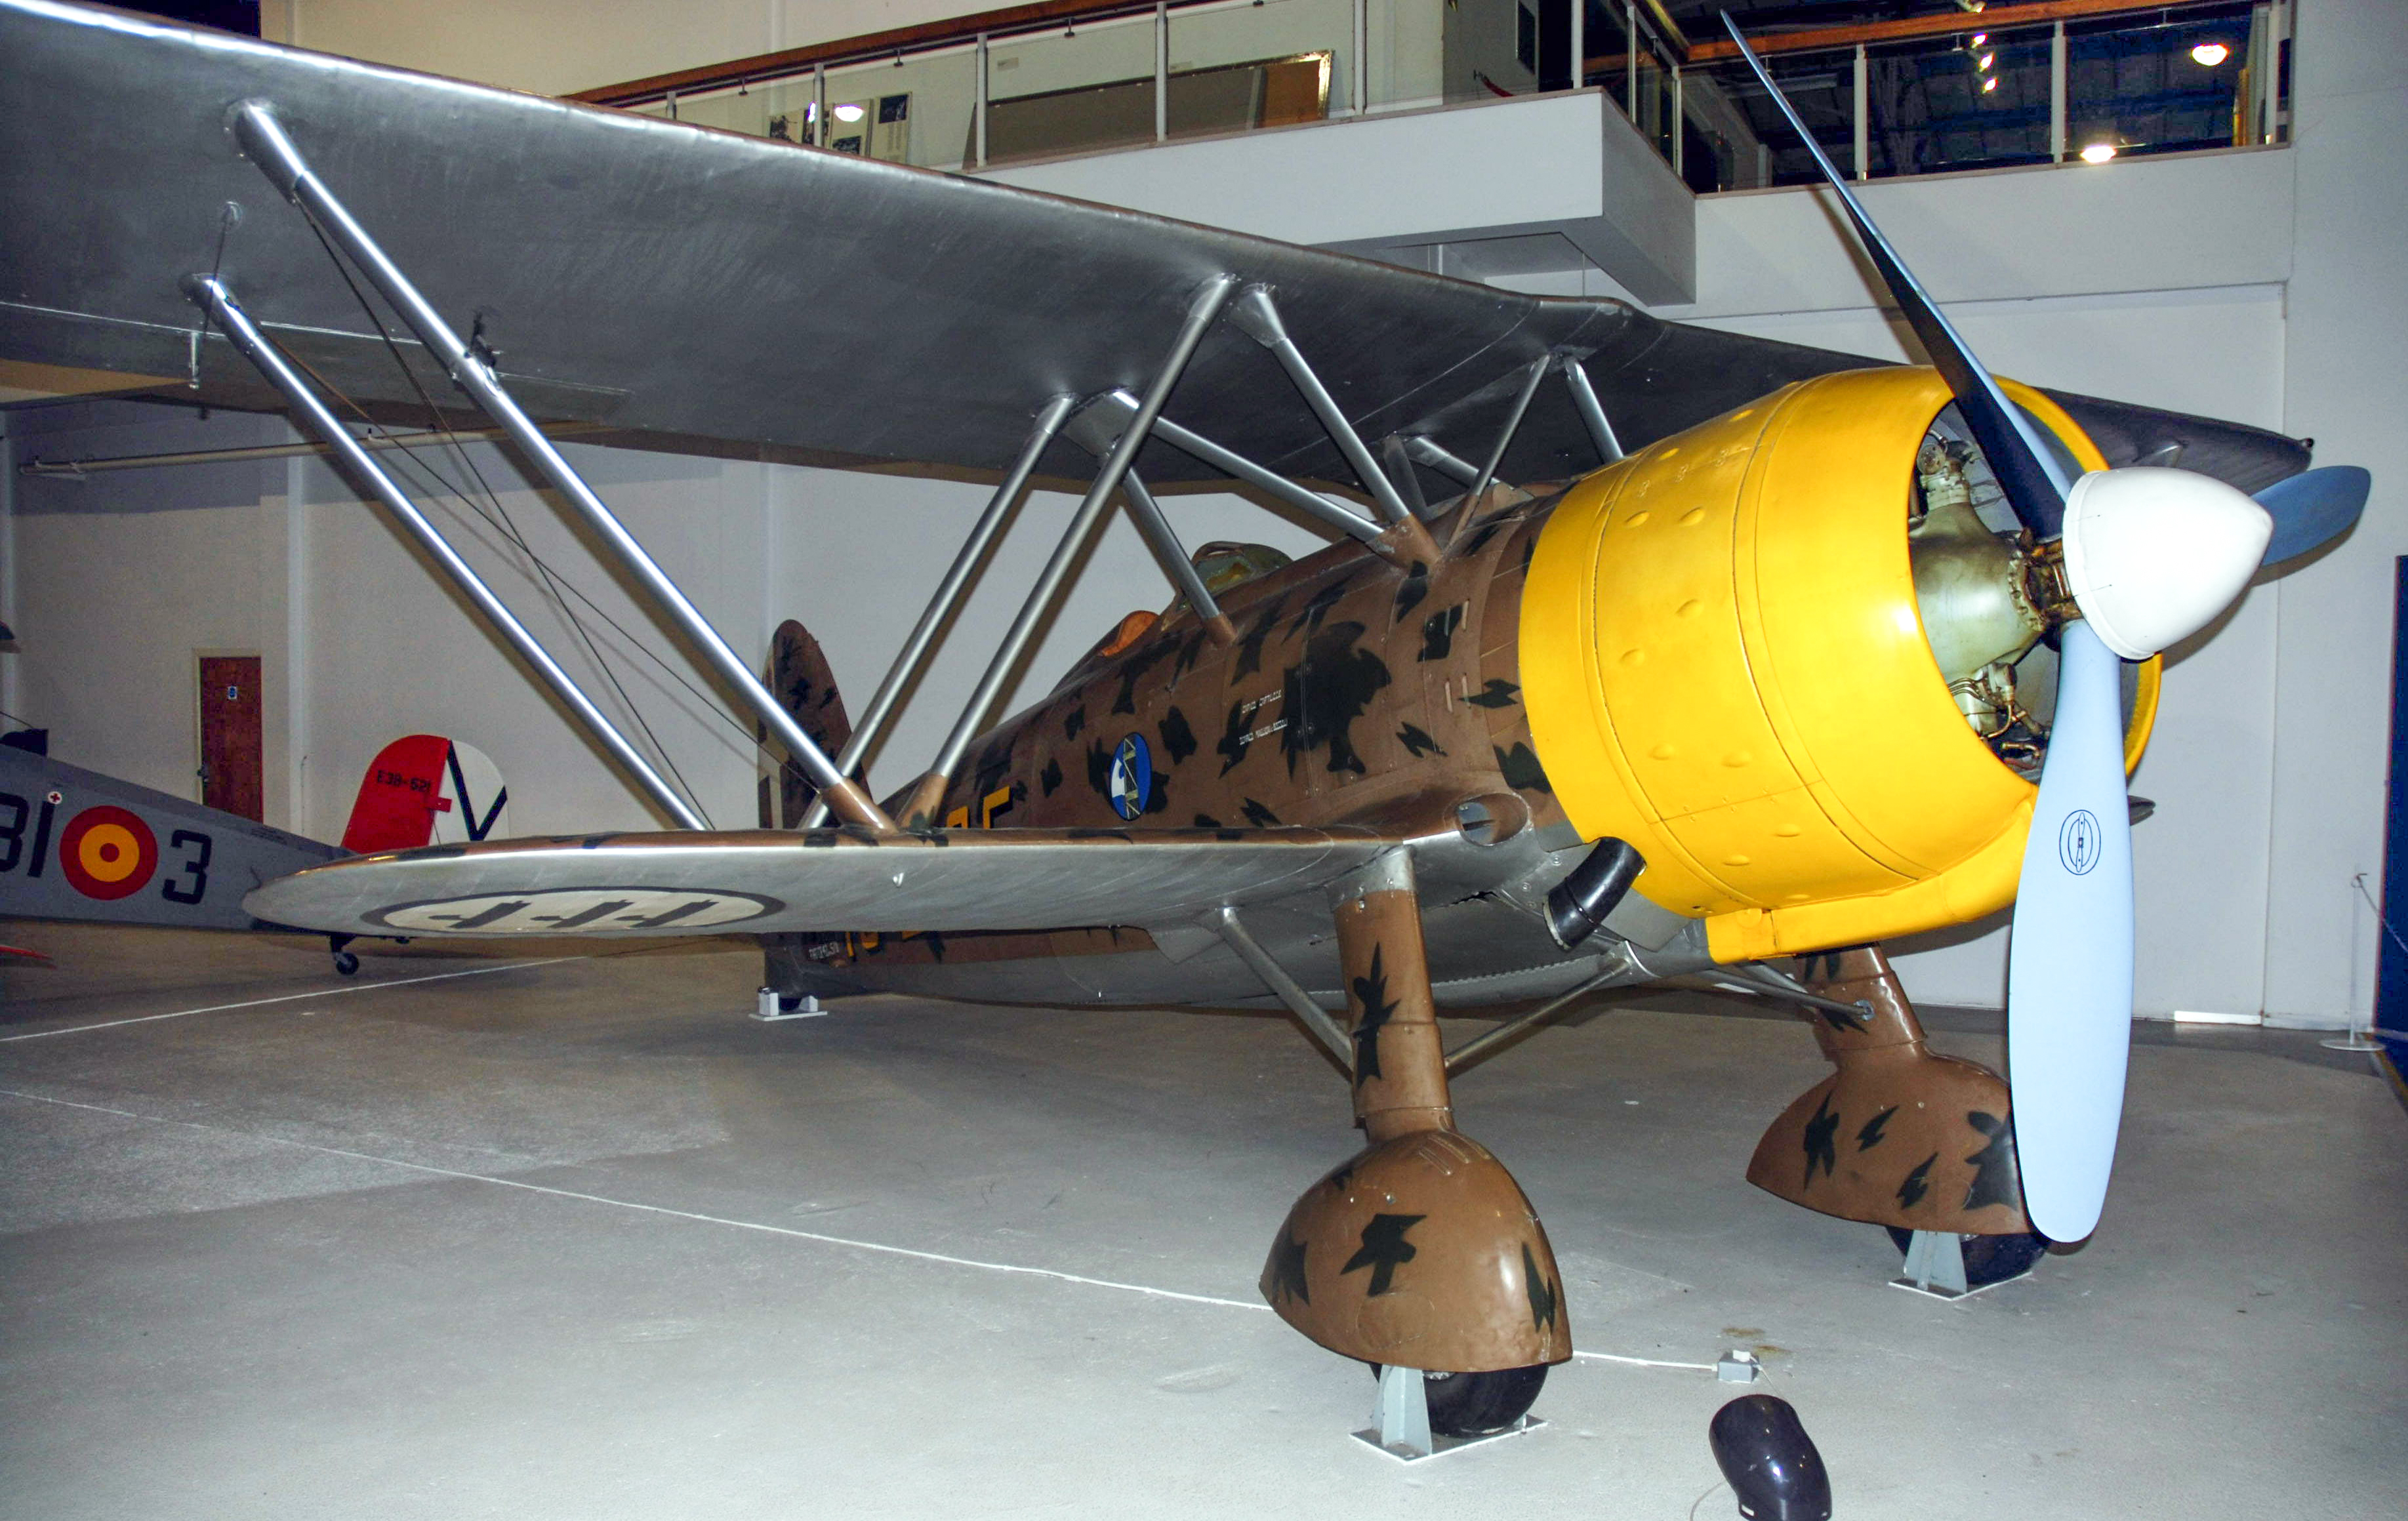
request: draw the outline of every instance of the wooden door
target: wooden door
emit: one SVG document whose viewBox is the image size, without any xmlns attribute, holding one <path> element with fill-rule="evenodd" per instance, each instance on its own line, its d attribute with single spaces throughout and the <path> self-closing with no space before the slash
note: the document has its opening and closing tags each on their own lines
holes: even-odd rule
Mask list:
<svg viewBox="0 0 2408 1521">
<path fill-rule="evenodd" d="M 198 667 L 202 799 L 204 805 L 255 821 L 264 822 L 263 731 L 260 691 L 261 658 L 254 656 L 199 656 Z"/>
</svg>

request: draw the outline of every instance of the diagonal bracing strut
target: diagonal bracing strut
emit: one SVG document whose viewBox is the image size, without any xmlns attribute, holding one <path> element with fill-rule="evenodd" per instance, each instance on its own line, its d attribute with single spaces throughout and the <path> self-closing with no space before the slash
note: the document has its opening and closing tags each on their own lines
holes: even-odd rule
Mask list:
<svg viewBox="0 0 2408 1521">
<path fill-rule="evenodd" d="M 1036 636 L 1051 615 L 1087 541 L 1103 516 L 1194 352 L 1238 285 L 1238 277 L 1223 273 L 1205 281 L 1194 294 L 1178 335 L 1129 424 L 1110 452 L 1045 566 L 925 775 L 915 785 L 900 811 L 907 821 L 934 811 L 981 723 Z"/>
<path fill-rule="evenodd" d="M 457 383 L 495 421 L 698 651 L 710 669 L 751 707 L 847 823 L 882 829 L 893 824 L 859 786 L 842 773 L 595 493 L 509 394 L 483 355 L 463 341 L 307 163 L 265 102 L 249 101 L 235 108 L 235 135 L 245 155 L 356 264 Z"/>
<path fill-rule="evenodd" d="M 259 330 L 217 277 L 189 276 L 184 289 L 275 387 L 303 422 L 400 523 L 476 608 L 663 811 L 688 829 L 706 829 L 706 823 L 609 720 L 374 459 L 364 444 L 345 428 L 278 347 Z"/>
</svg>

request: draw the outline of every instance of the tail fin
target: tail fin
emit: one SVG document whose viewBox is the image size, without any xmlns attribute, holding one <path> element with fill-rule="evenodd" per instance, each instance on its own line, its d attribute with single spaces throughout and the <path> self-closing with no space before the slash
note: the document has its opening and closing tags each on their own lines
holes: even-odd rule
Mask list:
<svg viewBox="0 0 2408 1521">
<path fill-rule="evenodd" d="M 852 737 L 852 726 L 831 669 L 818 641 L 800 622 L 788 619 L 776 629 L 767 676 L 767 685 L 807 735 L 826 753 L 834 756 Z M 760 826 L 796 828 L 818 794 L 802 769 L 790 760 L 781 766 L 773 817 L 771 778 L 763 777 L 759 789 Z M 767 744 L 766 725 L 756 725 L 756 735 Z"/>
<path fill-rule="evenodd" d="M 478 750 L 440 735 L 409 735 L 385 745 L 366 770 L 342 841 L 344 849 L 360 854 L 413 848 L 433 843 L 463 843 L 508 835 L 504 821 L 509 794 L 496 767 Z"/>
</svg>

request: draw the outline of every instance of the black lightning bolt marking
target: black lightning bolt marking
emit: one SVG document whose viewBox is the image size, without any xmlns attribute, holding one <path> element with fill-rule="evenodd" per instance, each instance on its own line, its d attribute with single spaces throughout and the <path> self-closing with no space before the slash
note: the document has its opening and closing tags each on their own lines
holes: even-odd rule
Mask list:
<svg viewBox="0 0 2408 1521">
<path fill-rule="evenodd" d="M 1426 599 L 1430 582 L 1429 568 L 1425 562 L 1414 560 L 1396 591 L 1393 620 L 1400 623 L 1409 612 Z"/>
<path fill-rule="evenodd" d="M 1520 689 L 1516 683 L 1498 678 L 1490 678 L 1480 694 L 1468 696 L 1465 699 L 1469 705 L 1493 710 L 1500 710 L 1514 704 Z"/>
<path fill-rule="evenodd" d="M 1064 720 L 1064 732 L 1066 739 L 1075 738 L 1086 725 L 1086 715 L 1083 704 L 1068 713 Z"/>
<path fill-rule="evenodd" d="M 1110 780 L 1113 753 L 1098 739 L 1092 741 L 1086 753 L 1088 780 L 1091 787 L 1100 796 L 1110 798 Z"/>
<path fill-rule="evenodd" d="M 1368 768 L 1352 742 L 1351 724 L 1366 711 L 1375 694 L 1391 682 L 1388 667 L 1374 652 L 1354 648 L 1366 630 L 1362 623 L 1345 621 L 1331 624 L 1311 637 L 1300 662 L 1285 673 L 1282 700 L 1287 726 L 1280 731 L 1281 744 L 1292 777 L 1298 759 L 1325 744 L 1328 750 L 1327 771 L 1364 774 Z"/>
<path fill-rule="evenodd" d="M 1343 597 L 1348 588 L 1347 581 L 1342 578 L 1323 586 L 1313 594 L 1286 631 L 1286 638 L 1293 638 L 1299 632 L 1317 633 L 1330 610 Z"/>
<path fill-rule="evenodd" d="M 1928 1196 L 1929 1173 L 1939 1158 L 1936 1152 L 1913 1168 L 1896 1192 L 1901 1208 L 1913 1208 Z"/>
<path fill-rule="evenodd" d="M 1201 812 L 1195 814 L 1194 827 L 1207 829 L 1219 829 L 1224 827 L 1219 820 Z"/>
<path fill-rule="evenodd" d="M 1254 798 L 1248 797 L 1243 800 L 1242 814 L 1249 823 L 1257 827 L 1267 827 L 1278 825 L 1281 822 L 1277 815 L 1269 809 Z"/>
<path fill-rule="evenodd" d="M 1830 1094 L 1826 1092 L 1819 1103 L 1815 1114 L 1804 1127 L 1802 1142 L 1805 1158 L 1804 1183 L 1811 1184 L 1817 1163 L 1821 1165 L 1827 1177 L 1834 1172 L 1836 1162 L 1835 1134 L 1840 1124 L 1840 1115 L 1829 1111 Z"/>
<path fill-rule="evenodd" d="M 1400 727 L 1398 738 L 1411 754 L 1417 758 L 1426 755 L 1443 756 L 1446 753 L 1430 734 L 1407 721 Z"/>
<path fill-rule="evenodd" d="M 1969 1211 L 1993 1205 L 2014 1205 L 2020 1194 L 2019 1176 L 2011 1126 L 2007 1120 L 1977 1110 L 1967 1114 L 1968 1125 L 1990 1139 L 1985 1146 L 1965 1159 L 1976 1169 L 1962 1208 Z"/>
<path fill-rule="evenodd" d="M 1158 726 L 1164 748 L 1172 765 L 1176 766 L 1197 751 L 1198 745 L 1188 720 L 1179 708 L 1173 706 L 1165 713 Z"/>
<path fill-rule="evenodd" d="M 1898 1106 L 1892 1106 L 1878 1112 L 1861 1127 L 1856 1137 L 1859 1151 L 1870 1150 L 1884 1140 L 1886 1124 L 1897 1112 Z"/>
<path fill-rule="evenodd" d="M 1457 603 L 1431 615 L 1423 624 L 1423 644 L 1416 657 L 1417 662 L 1424 663 L 1446 659 L 1451 653 L 1453 638 L 1463 622 L 1467 605 Z"/>
<path fill-rule="evenodd" d="M 1273 1299 L 1291 1298 L 1300 1302 L 1311 1303 L 1305 1267 L 1308 1245 L 1283 1229 L 1280 1240 L 1274 1243 L 1267 1275 Z"/>
<path fill-rule="evenodd" d="M 1492 746 L 1501 775 L 1509 785 L 1518 790 L 1552 791 L 1551 784 L 1537 756 L 1526 743 L 1517 740 L 1510 752 Z"/>
<path fill-rule="evenodd" d="M 1240 638 L 1238 647 L 1238 656 L 1231 666 L 1229 678 L 1233 681 L 1259 670 L 1265 643 L 1283 614 L 1286 598 L 1283 594 L 1270 602 Z"/>
<path fill-rule="evenodd" d="M 1560 1293 L 1560 1281 L 1549 1282 L 1542 1278 L 1529 1245 L 1526 1243 L 1521 1248 L 1526 1275 L 1526 1285 L 1534 1329 L 1556 1325 Z"/>
<path fill-rule="evenodd" d="M 1367 976 L 1352 979 L 1351 991 L 1361 1011 L 1353 1036 L 1354 1054 L 1354 1082 L 1358 1087 L 1369 1079 L 1383 1077 L 1378 1036 L 1401 1002 L 1387 998 L 1387 980 L 1383 969 L 1383 947 L 1375 943 L 1373 957 Z"/>
<path fill-rule="evenodd" d="M 1493 540 L 1503 525 L 1498 519 L 1493 518 L 1480 524 L 1460 550 L 1455 552 L 1459 558 L 1468 558 L 1477 553 Z"/>
<path fill-rule="evenodd" d="M 1050 757 L 1039 779 L 1044 796 L 1051 796 L 1064 781 L 1064 773 L 1057 758 Z"/>
<path fill-rule="evenodd" d="M 1369 1266 L 1372 1270 L 1366 1297 L 1379 1297 L 1389 1291 L 1396 1268 L 1415 1258 L 1418 1249 L 1404 1240 L 1406 1232 L 1427 1216 L 1381 1213 L 1375 1214 L 1362 1233 L 1360 1247 L 1340 1270 L 1347 1274 Z"/>
</svg>

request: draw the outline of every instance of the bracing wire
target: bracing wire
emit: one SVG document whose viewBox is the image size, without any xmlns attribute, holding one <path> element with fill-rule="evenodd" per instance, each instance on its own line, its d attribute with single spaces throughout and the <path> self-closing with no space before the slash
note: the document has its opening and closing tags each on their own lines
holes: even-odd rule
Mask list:
<svg viewBox="0 0 2408 1521">
<path fill-rule="evenodd" d="M 431 430 L 442 436 L 492 506 L 491 513 L 413 449 L 385 429 L 351 397 L 312 370 L 310 374 L 375 433 L 394 444 L 398 452 L 527 557 L 543 586 L 661 758 L 691 798 L 695 793 L 601 652 L 590 630 L 566 600 L 570 594 L 736 732 L 759 753 L 769 754 L 760 737 L 737 723 L 715 702 L 534 551 L 461 440 L 444 420 L 442 412 L 400 352 L 390 332 L 339 255 L 312 221 L 311 229 L 408 383 L 427 409 Z"/>
<path fill-rule="evenodd" d="M 406 448 L 402 452 L 520 550 L 536 568 L 538 581 L 656 753 L 707 824 L 712 824 L 695 788 L 689 783 L 609 664 L 604 659 L 595 639 L 561 593 L 556 573 L 536 553 L 449 424 L 399 351 L 391 334 L 314 219 L 309 220 L 310 228 L 407 381 L 427 409 L 430 427 L 442 436 L 477 481 L 500 522 L 476 507 L 475 501 Z M 385 431 L 346 396 L 345 403 L 380 433 Z M 612 619 L 612 625 L 639 649 L 645 647 Z M 702 697 L 708 711 L 719 712 L 718 704 Z M 580 597 L 592 606 L 592 599 L 580 591 Z"/>
</svg>

